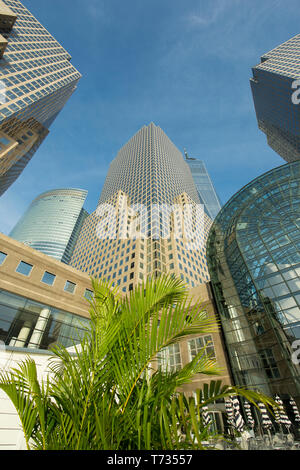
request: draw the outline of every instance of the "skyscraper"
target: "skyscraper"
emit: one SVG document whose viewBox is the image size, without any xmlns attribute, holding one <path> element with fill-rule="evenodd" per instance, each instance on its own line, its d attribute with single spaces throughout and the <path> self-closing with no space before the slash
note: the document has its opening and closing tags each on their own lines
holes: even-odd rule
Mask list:
<svg viewBox="0 0 300 470">
<path fill-rule="evenodd" d="M 49 132 L 49 127 L 74 91 L 81 75 L 70 63 L 71 56 L 67 52 L 22 4 L 19 0 L 0 0 L 0 195 L 4 193 L 19 176 Z"/>
<path fill-rule="evenodd" d="M 215 315 L 211 293 L 209 288 L 205 246 L 209 229 L 212 222 L 203 209 L 190 170 L 181 153 L 162 130 L 152 123 L 138 131 L 119 151 L 110 166 L 96 210 L 85 220 L 70 263 L 73 267 L 93 277 L 105 280 L 117 287 L 122 295 L 130 296 L 131 292 L 138 284 L 142 284 L 148 277 L 155 278 L 165 273 L 180 277 L 190 289 L 190 294 L 193 299 L 201 298 L 204 308 L 208 315 Z M 158 358 L 158 367 L 174 371 L 189 363 L 197 352 L 203 347 L 216 358 L 224 372 L 223 379 L 227 384 L 230 380 L 220 333 L 216 331 L 214 335 L 191 335 L 177 344 L 164 348 Z M 206 377 L 200 374 L 183 389 L 190 395 L 206 381 Z"/>
<path fill-rule="evenodd" d="M 189 157 L 185 150 L 186 161 L 190 168 L 198 193 L 201 204 L 203 204 L 206 212 L 211 219 L 215 218 L 221 209 L 221 203 L 210 177 L 208 173 L 204 162 L 198 159 Z"/>
<path fill-rule="evenodd" d="M 299 93 L 300 81 L 297 85 L 297 82 L 300 78 L 300 34 L 299 34 L 265 54 L 261 58 L 261 63 L 252 68 L 253 76 L 250 81 L 258 124 L 259 127 L 266 135 L 269 146 L 284 159 L 289 162 L 300 159 L 300 114 Z"/>
<path fill-rule="evenodd" d="M 85 219 L 89 214 L 82 208 L 88 192 L 80 189 L 56 189 L 44 193 L 38 196 L 31 204 L 29 208 L 10 233 L 10 237 L 67 264 L 69 263 L 81 229 Z"/>
<path fill-rule="evenodd" d="M 207 245 L 207 257 L 212 286 L 225 337 L 235 383 L 260 390 L 271 396 L 278 394 L 287 400 L 290 394 L 295 397 L 300 405 L 300 364 L 293 359 L 295 344 L 300 338 L 300 193 L 300 160 L 274 169 L 253 180 L 232 197 L 222 209 L 215 220 L 210 232 Z"/>
<path fill-rule="evenodd" d="M 134 285 L 148 277 L 168 272 L 181 277 L 189 286 L 194 287 L 209 280 L 206 263 L 205 242 L 212 220 L 203 212 L 191 172 L 181 153 L 159 127 L 152 123 L 140 129 L 121 149 L 111 164 L 106 178 L 97 209 L 85 221 L 71 260 L 71 265 L 95 277 L 104 278 L 121 287 L 124 292 L 132 290 Z"/>
</svg>

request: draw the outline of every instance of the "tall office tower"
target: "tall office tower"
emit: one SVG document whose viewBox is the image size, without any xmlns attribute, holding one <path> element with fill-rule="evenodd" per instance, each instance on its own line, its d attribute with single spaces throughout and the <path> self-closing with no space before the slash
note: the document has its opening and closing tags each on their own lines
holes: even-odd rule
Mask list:
<svg viewBox="0 0 300 470">
<path fill-rule="evenodd" d="M 67 264 L 69 263 L 81 229 L 85 220 L 89 214 L 83 209 L 83 205 L 86 199 L 87 191 L 79 189 L 58 189 L 45 192 L 37 197 L 31 204 L 29 208 L 10 233 L 10 237 Z"/>
<path fill-rule="evenodd" d="M 49 127 L 74 91 L 81 75 L 70 63 L 71 56 L 51 35 L 22 4 L 19 0 L 0 0 L 0 195 L 4 193 L 19 176 L 49 132 Z"/>
<path fill-rule="evenodd" d="M 110 166 L 99 202 L 97 210 L 86 219 L 74 251 L 70 265 L 95 277 L 104 278 L 119 286 L 125 292 L 133 289 L 134 285 L 151 276 L 155 276 L 168 272 L 180 276 L 189 286 L 194 287 L 209 280 L 206 263 L 205 242 L 212 221 L 204 212 L 190 170 L 181 153 L 160 128 L 151 123 L 141 129 L 120 150 Z"/>
<path fill-rule="evenodd" d="M 201 160 L 195 158 L 189 157 L 186 151 L 185 152 L 186 161 L 190 168 L 198 193 L 200 201 L 204 206 L 205 211 L 211 219 L 215 219 L 218 213 L 221 209 L 221 203 L 210 177 L 208 173 L 204 162 Z"/>
<path fill-rule="evenodd" d="M 300 159 L 300 116 L 299 91 L 300 81 L 297 85 L 297 82 L 300 78 L 300 33 L 298 35 L 284 43 L 262 56 L 260 64 L 252 68 L 253 76 L 250 80 L 256 113 L 259 127 L 266 135 L 269 146 L 284 159 L 289 162 Z"/>
<path fill-rule="evenodd" d="M 300 406 L 300 365 L 299 361 L 300 317 L 300 160 L 274 169 L 255 179 L 233 196 L 222 209 L 216 218 L 210 232 L 207 245 L 207 257 L 212 286 L 225 337 L 235 383 L 260 390 L 271 396 L 278 394 L 284 399 L 289 400 L 290 395 L 294 396 Z"/>
</svg>

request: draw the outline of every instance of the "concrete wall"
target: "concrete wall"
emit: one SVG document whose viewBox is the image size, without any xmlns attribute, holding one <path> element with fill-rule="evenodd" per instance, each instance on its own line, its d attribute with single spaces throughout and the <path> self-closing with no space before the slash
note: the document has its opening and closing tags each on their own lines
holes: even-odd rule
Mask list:
<svg viewBox="0 0 300 470">
<path fill-rule="evenodd" d="M 22 430 L 20 421 L 15 408 L 8 396 L 0 389 L 0 450 L 26 450 L 26 444 Z M 12 348 L 5 348 L 0 346 L 0 372 L 9 371 L 9 369 L 17 367 L 18 363 L 25 359 L 28 354 L 28 350 L 15 350 Z M 47 369 L 47 364 L 50 357 L 48 353 L 39 352 L 35 353 L 30 353 L 31 358 L 36 361 L 39 380 L 46 376 Z"/>
<path fill-rule="evenodd" d="M 3 234 L 0 234 L 0 250 L 8 255 L 4 262 L 0 267 L 0 288 L 13 293 L 44 304 L 78 315 L 89 318 L 89 305 L 84 296 L 86 289 L 92 289 L 91 281 L 89 276 L 69 266 L 27 246 Z M 21 260 L 34 266 L 29 276 L 25 276 L 16 272 L 18 266 Z M 53 286 L 45 285 L 41 280 L 45 271 L 52 273 L 56 276 Z M 71 294 L 65 291 L 64 287 L 67 280 L 76 284 L 75 292 Z"/>
</svg>

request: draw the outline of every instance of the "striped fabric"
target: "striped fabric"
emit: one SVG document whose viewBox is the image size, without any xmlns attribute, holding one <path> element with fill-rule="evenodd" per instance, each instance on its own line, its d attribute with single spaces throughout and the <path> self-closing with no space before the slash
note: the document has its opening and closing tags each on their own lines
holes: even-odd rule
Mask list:
<svg viewBox="0 0 300 470">
<path fill-rule="evenodd" d="M 228 422 L 230 425 L 234 425 L 234 417 L 232 401 L 230 397 L 225 399 L 225 407 L 227 414 L 227 418 Z"/>
<path fill-rule="evenodd" d="M 203 424 L 205 427 L 211 424 L 212 422 L 210 415 L 208 413 L 208 408 L 209 407 L 205 406 L 203 407 L 202 408 L 202 418 Z"/>
<path fill-rule="evenodd" d="M 245 423 L 240 411 L 240 405 L 239 401 L 235 396 L 232 400 L 233 409 L 234 415 L 234 425 L 237 431 L 239 432 L 243 432 Z"/>
<path fill-rule="evenodd" d="M 290 399 L 290 403 L 292 407 L 295 418 L 295 422 L 296 422 L 300 423 L 300 414 L 297 406 L 293 398 L 291 396 Z"/>
<path fill-rule="evenodd" d="M 252 428 L 254 428 L 255 424 L 255 422 L 251 412 L 251 406 L 249 402 L 245 402 L 244 404 L 245 414 L 246 412 L 247 424 Z"/>
<path fill-rule="evenodd" d="M 284 425 L 286 427 L 289 429 L 289 428 L 292 424 L 287 415 L 284 408 L 283 403 L 279 396 L 277 395 L 276 394 L 275 400 L 276 402 L 279 406 L 280 424 Z"/>
<path fill-rule="evenodd" d="M 269 429 L 272 427 L 272 423 L 269 416 L 267 412 L 267 410 L 264 404 L 260 402 L 259 401 L 258 405 L 260 409 L 262 420 L 262 425 L 265 429 Z"/>
</svg>

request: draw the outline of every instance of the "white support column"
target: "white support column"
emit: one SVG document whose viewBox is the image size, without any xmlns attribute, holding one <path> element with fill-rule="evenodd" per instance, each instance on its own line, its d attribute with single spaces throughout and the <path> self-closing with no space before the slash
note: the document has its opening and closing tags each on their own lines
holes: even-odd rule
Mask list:
<svg viewBox="0 0 300 470">
<path fill-rule="evenodd" d="M 27 340 L 31 330 L 32 324 L 30 321 L 26 321 L 21 329 L 17 338 L 13 337 L 10 342 L 10 346 L 20 347 L 24 347 L 25 344 Z"/>
<path fill-rule="evenodd" d="M 50 308 L 43 308 L 38 319 L 28 345 L 28 348 L 38 349 L 40 345 L 46 327 L 50 316 Z"/>
</svg>

